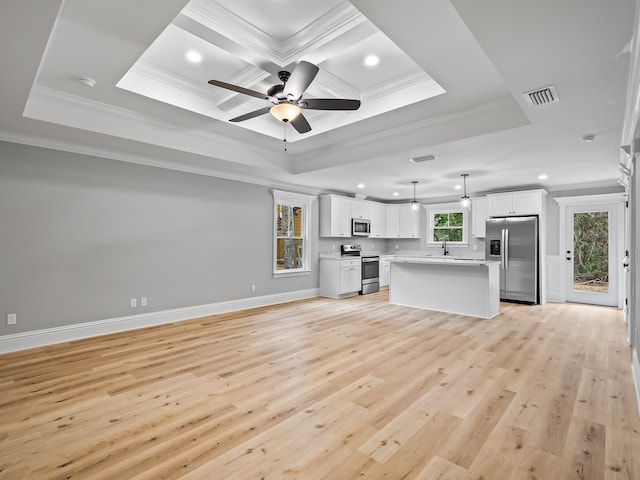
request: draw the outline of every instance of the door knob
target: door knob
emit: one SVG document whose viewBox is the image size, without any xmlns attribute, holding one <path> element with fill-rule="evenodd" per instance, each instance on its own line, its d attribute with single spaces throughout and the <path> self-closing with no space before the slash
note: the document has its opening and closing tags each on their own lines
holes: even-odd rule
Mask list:
<svg viewBox="0 0 640 480">
<path fill-rule="evenodd" d="M 572 258 L 568 256 L 567 255 L 566 260 L 570 261 L 571 259 Z"/>
</svg>

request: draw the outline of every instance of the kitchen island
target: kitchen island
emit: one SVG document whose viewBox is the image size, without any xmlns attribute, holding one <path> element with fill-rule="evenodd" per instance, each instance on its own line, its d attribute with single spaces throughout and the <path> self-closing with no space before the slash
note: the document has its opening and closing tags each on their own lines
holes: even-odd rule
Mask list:
<svg viewBox="0 0 640 480">
<path fill-rule="evenodd" d="M 450 313 L 472 316 L 489 319 L 499 314 L 500 290 L 500 262 L 480 259 L 473 259 L 426 257 L 401 257 L 390 260 L 390 272 L 389 303 Z"/>
</svg>

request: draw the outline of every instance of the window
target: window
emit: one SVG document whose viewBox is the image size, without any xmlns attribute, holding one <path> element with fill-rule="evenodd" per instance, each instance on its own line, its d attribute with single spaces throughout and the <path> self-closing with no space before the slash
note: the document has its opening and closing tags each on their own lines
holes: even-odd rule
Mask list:
<svg viewBox="0 0 640 480">
<path fill-rule="evenodd" d="M 312 197 L 306 195 L 296 194 L 274 190 L 274 241 L 273 270 L 274 276 L 308 273 L 310 271 L 309 224 L 310 208 Z"/>
<path fill-rule="evenodd" d="M 462 209 L 459 204 L 444 204 L 442 205 L 427 205 L 428 222 L 427 223 L 427 244 L 438 244 L 446 241 L 452 244 L 466 245 L 468 242 L 467 234 L 468 226 L 468 212 Z"/>
</svg>

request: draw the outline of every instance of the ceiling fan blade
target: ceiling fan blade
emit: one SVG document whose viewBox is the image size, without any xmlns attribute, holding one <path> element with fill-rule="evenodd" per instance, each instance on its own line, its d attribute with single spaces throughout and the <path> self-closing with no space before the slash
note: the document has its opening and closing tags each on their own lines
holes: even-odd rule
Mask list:
<svg viewBox="0 0 640 480">
<path fill-rule="evenodd" d="M 265 99 L 270 99 L 266 94 L 242 87 L 228 83 L 216 80 L 209 80 L 208 83 L 212 85 L 227 89 L 235 92 L 240 93 L 258 98 Z"/>
<path fill-rule="evenodd" d="M 358 110 L 361 104 L 360 100 L 344 99 L 305 99 L 299 103 L 299 107 L 314 110 Z"/>
<path fill-rule="evenodd" d="M 295 128 L 298 133 L 306 133 L 312 130 L 311 129 L 310 125 L 304 116 L 300 112 L 294 119 L 290 121 L 291 125 Z"/>
<path fill-rule="evenodd" d="M 294 69 L 285 85 L 284 93 L 290 101 L 296 101 L 300 99 L 305 91 L 309 86 L 316 76 L 319 70 L 319 68 L 315 65 L 305 61 L 301 61 Z"/>
<path fill-rule="evenodd" d="M 228 121 L 233 122 L 239 122 L 247 120 L 267 113 L 269 112 L 271 107 L 269 106 L 258 110 L 251 112 L 245 114 L 231 119 Z"/>
</svg>

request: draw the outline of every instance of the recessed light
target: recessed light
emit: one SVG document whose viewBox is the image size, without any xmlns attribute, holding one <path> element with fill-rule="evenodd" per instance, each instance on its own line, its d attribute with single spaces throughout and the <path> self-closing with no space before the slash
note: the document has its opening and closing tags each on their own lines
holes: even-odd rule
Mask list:
<svg viewBox="0 0 640 480">
<path fill-rule="evenodd" d="M 186 53 L 186 57 L 189 61 L 195 63 L 199 63 L 202 59 L 202 55 L 198 52 L 193 50 Z"/>
<path fill-rule="evenodd" d="M 454 188 L 455 190 L 459 190 L 463 187 L 460 185 L 455 185 Z"/>
<path fill-rule="evenodd" d="M 375 55 L 368 55 L 364 60 L 364 64 L 371 67 L 374 66 L 378 65 L 380 61 L 379 57 Z"/>
<path fill-rule="evenodd" d="M 365 185 L 361 183 L 357 185 L 357 188 L 361 189 L 365 187 Z"/>
<path fill-rule="evenodd" d="M 391 195 L 395 196 L 399 196 L 399 192 L 393 192 L 393 194 Z"/>
<path fill-rule="evenodd" d="M 548 175 L 546 174 L 540 174 L 537 179 L 544 180 L 548 178 Z"/>
<path fill-rule="evenodd" d="M 581 137 L 581 140 L 586 143 L 590 143 L 594 141 L 595 137 L 595 135 L 593 134 L 588 134 Z"/>
</svg>

